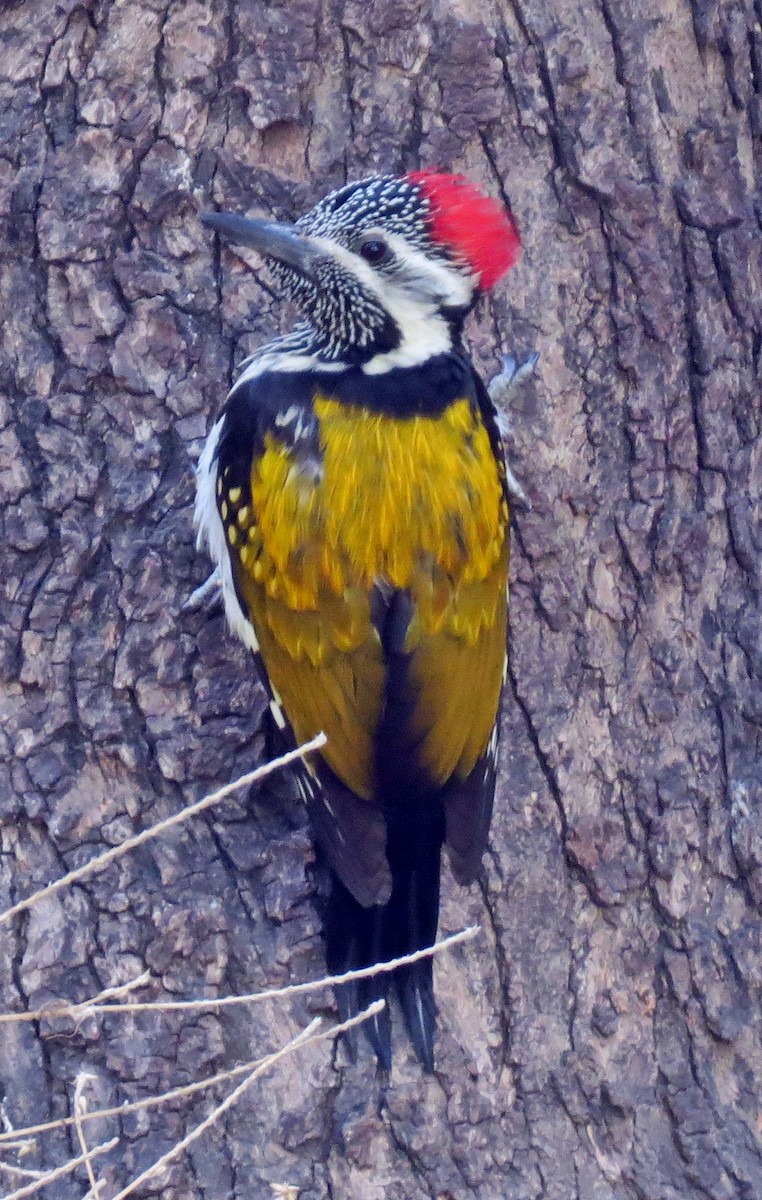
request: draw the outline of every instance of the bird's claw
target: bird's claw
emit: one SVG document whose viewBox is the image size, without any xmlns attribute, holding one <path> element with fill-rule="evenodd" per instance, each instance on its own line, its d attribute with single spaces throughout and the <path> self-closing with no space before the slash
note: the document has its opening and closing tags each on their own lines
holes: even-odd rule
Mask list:
<svg viewBox="0 0 762 1200">
<path fill-rule="evenodd" d="M 221 585 L 221 580 L 219 568 L 215 568 L 207 579 L 190 594 L 181 607 L 181 612 L 194 611 L 200 609 L 209 598 Z"/>
<path fill-rule="evenodd" d="M 488 386 L 488 393 L 493 403 L 508 404 L 520 385 L 533 371 L 539 359 L 539 353 L 533 352 L 519 366 L 511 354 L 502 355 L 503 366 L 501 371 L 490 382 Z"/>
<path fill-rule="evenodd" d="M 533 352 L 518 366 L 512 354 L 504 354 L 502 358 L 503 366 L 501 372 L 492 379 L 488 385 L 488 392 L 490 399 L 496 406 L 508 407 L 518 388 L 533 372 L 539 359 L 539 353 Z M 510 466 L 505 445 L 505 435 L 508 430 L 508 423 L 505 412 L 498 411 L 498 421 L 503 449 L 506 486 L 511 497 L 522 505 L 527 511 L 531 511 L 532 505 L 524 489 Z"/>
</svg>

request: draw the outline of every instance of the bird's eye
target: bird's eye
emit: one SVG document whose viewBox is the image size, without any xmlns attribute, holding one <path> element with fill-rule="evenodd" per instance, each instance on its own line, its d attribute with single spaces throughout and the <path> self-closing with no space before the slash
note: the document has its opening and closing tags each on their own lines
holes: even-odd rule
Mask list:
<svg viewBox="0 0 762 1200">
<path fill-rule="evenodd" d="M 359 244 L 359 253 L 369 264 L 376 265 L 384 261 L 389 255 L 389 249 L 386 243 L 382 239 L 376 238 L 366 238 Z"/>
</svg>

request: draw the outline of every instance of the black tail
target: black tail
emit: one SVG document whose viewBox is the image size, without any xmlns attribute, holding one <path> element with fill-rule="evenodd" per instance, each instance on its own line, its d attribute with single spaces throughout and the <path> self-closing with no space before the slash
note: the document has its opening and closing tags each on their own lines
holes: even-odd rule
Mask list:
<svg viewBox="0 0 762 1200">
<path fill-rule="evenodd" d="M 386 905 L 363 908 L 336 877 L 334 881 L 326 919 L 327 963 L 332 975 L 368 966 L 426 948 L 436 940 L 439 903 L 440 858 L 444 832 L 444 814 L 440 803 L 433 801 L 411 813 L 393 811 L 387 814 L 387 855 L 393 879 L 391 897 Z M 431 956 L 413 964 L 341 987 L 337 1000 L 343 1020 L 379 998 L 386 998 L 391 980 L 396 988 L 414 1049 L 427 1071 L 434 1070 L 434 1039 L 436 1020 Z M 382 1066 L 391 1069 L 391 1023 L 387 1008 L 375 1018 L 363 1026 Z"/>
</svg>

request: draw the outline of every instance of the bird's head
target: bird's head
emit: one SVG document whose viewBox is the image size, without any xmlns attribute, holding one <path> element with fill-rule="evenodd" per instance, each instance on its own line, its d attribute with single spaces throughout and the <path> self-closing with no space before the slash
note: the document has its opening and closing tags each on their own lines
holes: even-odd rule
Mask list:
<svg viewBox="0 0 762 1200">
<path fill-rule="evenodd" d="M 486 196 L 461 176 L 431 172 L 414 172 L 406 175 L 374 177 L 342 187 L 327 196 L 293 226 L 221 213 L 202 214 L 205 223 L 234 242 L 254 248 L 268 260 L 272 275 L 284 294 L 297 304 L 317 333 L 323 355 L 331 361 L 363 364 L 365 371 L 383 371 L 392 366 L 411 366 L 450 349 L 458 338 L 464 317 L 480 292 L 488 289 L 510 268 L 519 253 L 519 236 L 512 218 L 498 202 Z"/>
</svg>

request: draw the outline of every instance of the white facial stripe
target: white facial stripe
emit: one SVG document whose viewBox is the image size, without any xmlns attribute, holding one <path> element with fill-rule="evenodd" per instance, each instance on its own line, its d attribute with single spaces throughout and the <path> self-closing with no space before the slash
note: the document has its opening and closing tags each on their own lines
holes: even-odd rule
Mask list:
<svg viewBox="0 0 762 1200">
<path fill-rule="evenodd" d="M 455 307 L 464 307 L 470 304 L 478 280 L 475 275 L 432 259 L 419 249 L 413 246 L 399 235 L 380 232 L 379 236 L 387 243 L 404 265 L 404 278 L 410 289 L 418 291 L 423 295 L 428 296 L 440 306 Z"/>
<path fill-rule="evenodd" d="M 414 251 L 402 238 L 390 238 L 384 235 L 391 245 L 395 241 L 425 276 L 421 290 L 416 296 L 402 284 L 382 276 L 359 256 L 330 239 L 313 237 L 312 242 L 337 261 L 359 280 L 364 288 L 376 297 L 395 322 L 402 336 L 401 344 L 393 350 L 376 356 L 362 366 L 363 373 L 370 375 L 380 374 L 394 367 L 411 367 L 426 361 L 432 356 L 447 352 L 451 347 L 451 334 L 446 321 L 439 315 L 437 303 L 468 303 L 472 290 L 467 280 L 451 279 L 448 294 L 454 299 L 441 301 L 441 277 L 448 269 L 431 263 L 424 254 Z"/>
</svg>

